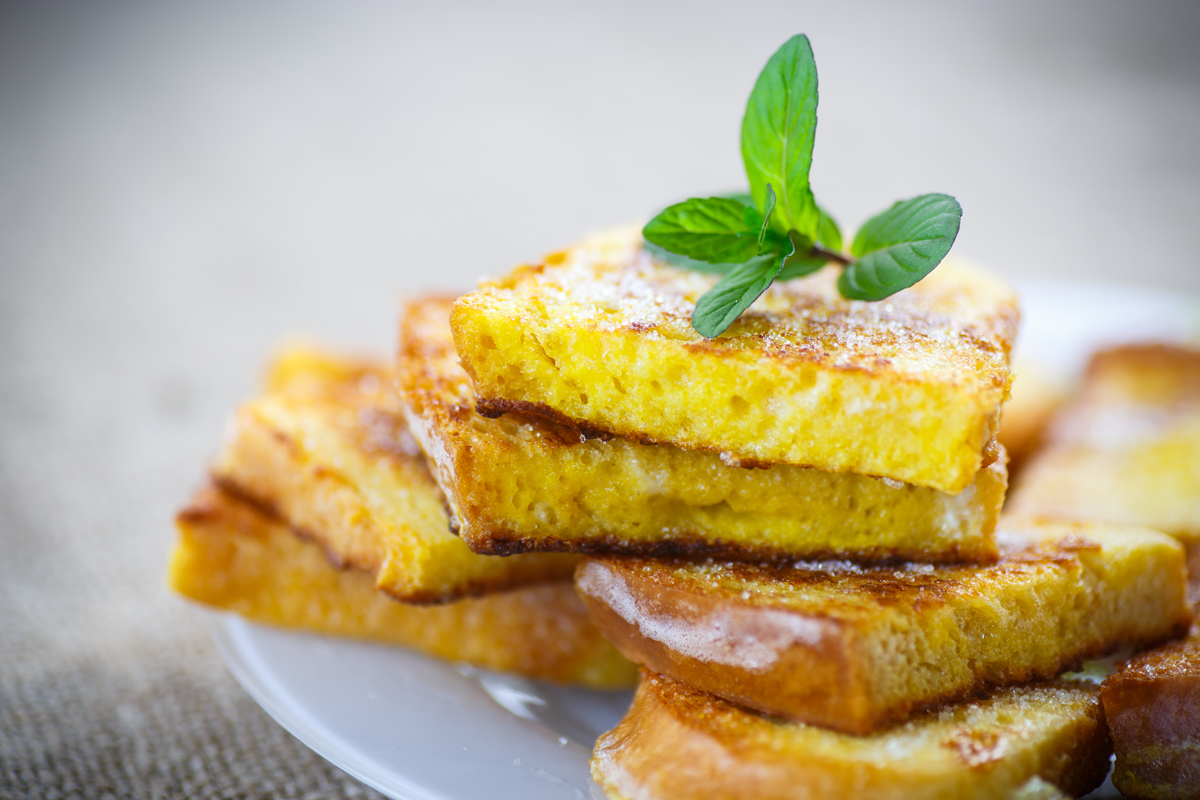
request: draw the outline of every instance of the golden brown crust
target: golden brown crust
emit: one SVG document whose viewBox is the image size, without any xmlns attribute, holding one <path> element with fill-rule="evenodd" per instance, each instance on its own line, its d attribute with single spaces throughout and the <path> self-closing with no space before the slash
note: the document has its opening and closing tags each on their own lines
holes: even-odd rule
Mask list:
<svg viewBox="0 0 1200 800">
<path fill-rule="evenodd" d="M 1200 349 L 1172 343 L 1133 343 L 1105 349 L 1094 354 L 1088 365 L 1085 383 L 1093 383 L 1110 375 L 1123 374 L 1135 374 L 1155 384 L 1149 386 L 1137 381 L 1121 390 L 1137 396 L 1152 396 L 1157 404 L 1165 393 L 1180 402 L 1189 403 L 1200 401 Z"/>
<path fill-rule="evenodd" d="M 728 562 L 696 563 L 610 556 L 585 558 L 576 572 L 576 583 L 597 624 L 628 658 L 654 671 L 763 712 L 860 735 L 906 718 L 912 712 L 987 692 L 994 687 L 1046 678 L 1123 645 L 1143 646 L 1178 635 L 1188 623 L 1180 547 L 1163 535 L 1147 531 L 1008 523 L 1001 561 L 992 567 L 866 567 L 816 562 L 795 568 Z"/>
<path fill-rule="evenodd" d="M 1125 796 L 1149 800 L 1193 800 L 1200 797 L 1200 620 L 1196 620 L 1186 639 L 1141 653 L 1124 664 L 1103 682 L 1102 697 L 1116 756 L 1112 781 Z M 1189 601 L 1200 613 L 1200 543 L 1188 546 Z"/>
<path fill-rule="evenodd" d="M 1102 781 L 1108 765 L 1107 739 L 1095 686 L 1058 682 L 1008 689 L 987 700 L 932 712 L 897 727 L 866 737 L 856 737 L 760 716 L 661 676 L 645 672 L 632 708 L 618 727 L 598 740 L 591 774 L 614 800 L 731 800 L 748 797 L 769 800 L 861 797 L 884 798 L 1007 798 L 1036 776 L 1073 794 L 1084 794 Z"/>
<path fill-rule="evenodd" d="M 717 454 L 610 437 L 598 441 L 556 413 L 535 405 L 505 402 L 503 418 L 489 420 L 472 411 L 478 404 L 469 378 L 460 366 L 449 327 L 450 298 L 426 297 L 408 302 L 401 319 L 398 354 L 400 395 L 410 427 L 428 455 L 448 504 L 453 527 L 475 552 L 499 555 L 534 552 L 617 552 L 662 556 L 708 556 L 748 560 L 847 557 L 881 563 L 915 560 L 936 563 L 995 561 L 996 547 L 991 534 L 1005 493 L 1007 474 L 1002 450 L 992 442 L 980 456 L 987 467 L 964 493 L 956 495 L 853 474 L 835 474 L 785 465 L 767 466 L 743 463 Z"/>
<path fill-rule="evenodd" d="M 268 381 L 275 389 L 238 409 L 225 442 L 212 468 L 213 480 L 260 506 L 319 543 L 337 562 L 374 573 L 381 589 L 405 601 L 432 603 L 570 576 L 575 560 L 567 556 L 535 555 L 501 561 L 476 555 L 450 532 L 443 497 L 403 419 L 393 390 L 395 374 L 377 361 L 371 369 L 362 359 L 343 360 L 305 350 L 290 350 L 280 356 L 270 370 Z"/>
<path fill-rule="evenodd" d="M 476 553 L 499 556 L 542 552 L 546 553 L 611 554 L 668 559 L 704 559 L 787 564 L 796 561 L 798 557 L 812 561 L 844 559 L 852 555 L 857 560 L 876 566 L 908 564 L 919 558 L 921 563 L 934 564 L 993 563 L 997 557 L 993 548 L 967 547 L 949 547 L 936 552 L 914 552 L 910 549 L 867 546 L 852 554 L 842 549 L 806 547 L 803 553 L 760 546 L 747 547 L 731 542 L 705 540 L 693 535 L 672 532 L 672 538 L 652 541 L 633 541 L 613 536 L 596 535 L 584 540 L 540 536 L 536 539 L 519 538 L 519 534 L 505 531 L 477 531 L 472 540 L 472 548 Z"/>
<path fill-rule="evenodd" d="M 192 599 L 264 623 L 413 647 L 428 654 L 552 681 L 606 688 L 632 685 L 636 670 L 609 645 L 590 621 L 569 582 L 556 582 L 433 607 L 402 604 L 377 591 L 370 573 L 352 568 L 336 569 L 319 548 L 258 508 L 219 489 L 204 489 L 176 516 L 179 535 L 168 576 L 173 589 Z"/>
<path fill-rule="evenodd" d="M 241 513 L 231 513 L 230 509 L 239 506 L 253 509 L 259 517 L 274 524 L 289 525 L 275 506 L 248 495 L 233 483 L 209 476 L 213 488 L 199 491 L 176 516 L 176 524 L 197 527 L 220 526 L 236 528 L 240 535 L 251 536 L 263 527 L 252 515 Z M 287 526 L 295 535 L 320 549 L 331 567 L 338 570 L 355 569 L 370 571 L 369 566 L 351 564 L 344 555 L 328 545 L 326 541 L 310 532 L 293 526 Z M 420 600 L 409 600 L 409 602 L 423 602 Z"/>
<path fill-rule="evenodd" d="M 1113 782 L 1126 796 L 1162 800 L 1200 797 L 1200 627 L 1194 627 L 1189 638 L 1137 655 L 1104 681 L 1102 696 L 1116 752 Z"/>
<path fill-rule="evenodd" d="M 510 413 L 528 416 L 567 430 L 577 439 L 597 439 L 606 440 L 614 438 L 614 434 L 568 417 L 544 404 L 518 400 L 508 400 L 501 398 L 476 398 L 475 411 L 481 416 L 488 419 L 495 419 Z M 626 438 L 646 444 L 655 444 L 647 437 L 634 434 Z"/>
</svg>

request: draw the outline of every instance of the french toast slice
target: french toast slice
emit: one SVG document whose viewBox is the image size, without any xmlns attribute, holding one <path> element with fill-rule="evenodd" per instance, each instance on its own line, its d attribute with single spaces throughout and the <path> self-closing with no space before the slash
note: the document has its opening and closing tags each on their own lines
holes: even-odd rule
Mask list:
<svg viewBox="0 0 1200 800">
<path fill-rule="evenodd" d="M 1048 431 L 1046 445 L 1029 460 L 1010 497 L 1008 506 L 1016 513 L 1140 524 L 1192 541 L 1200 541 L 1200 350 L 1174 345 L 1129 345 L 1099 352 L 1091 360 L 1078 396 L 1064 408 Z"/>
<path fill-rule="evenodd" d="M 1001 451 L 966 490 L 956 494 L 850 473 L 832 473 L 784 464 L 754 470 L 728 465 L 715 453 L 617 437 L 584 439 L 553 423 L 513 413 L 493 420 L 477 416 L 470 379 L 459 364 L 449 324 L 452 299 L 433 297 L 408 302 L 402 316 L 398 368 L 400 394 L 411 430 L 428 456 L 460 536 L 477 552 L 500 554 L 531 551 L 627 552 L 654 555 L 703 554 L 734 558 L 775 559 L 850 557 L 860 560 L 993 561 L 997 553 L 992 533 L 1007 487 L 1005 459 Z"/>
<path fill-rule="evenodd" d="M 585 558 L 576 572 L 576 584 L 595 622 L 630 660 L 695 687 L 769 714 L 861 736 L 907 717 L 913 711 L 972 696 L 991 687 L 1054 677 L 1066 668 L 1124 645 L 1142 647 L 1184 634 L 1191 620 L 1182 547 L 1169 536 L 1141 528 L 1001 519 L 1001 558 L 992 566 L 904 566 L 869 568 L 847 562 L 801 562 L 790 568 L 723 562 L 660 561 L 614 556 Z"/>
<path fill-rule="evenodd" d="M 1153 800 L 1180 800 L 1200 798 L 1200 621 L 1196 621 L 1186 639 L 1137 655 L 1104 680 L 1102 698 L 1116 757 L 1112 782 L 1125 796 Z M 1189 599 L 1200 613 L 1200 543 L 1188 547 Z"/>
<path fill-rule="evenodd" d="M 502 559 L 478 555 L 450 531 L 443 500 L 418 446 L 407 430 L 394 389 L 395 371 L 381 363 L 330 356 L 311 349 L 294 348 L 282 354 L 268 372 L 266 393 L 238 409 L 211 472 L 216 483 L 272 512 L 319 543 L 341 563 L 374 573 L 379 589 L 408 602 L 441 602 L 525 584 L 570 577 L 577 558 L 561 554 L 534 554 Z"/>
<path fill-rule="evenodd" d="M 717 276 L 675 268 L 651 257 L 635 229 L 624 229 L 590 237 L 577 246 L 489 281 L 456 302 L 452 317 L 453 336 L 464 368 L 473 379 L 480 412 L 492 416 L 517 409 L 574 426 L 584 433 L 604 433 L 721 454 L 728 463 L 750 465 L 786 464 L 876 476 L 955 493 L 970 485 L 983 465 L 1009 385 L 1008 357 L 1017 322 L 1016 300 L 1011 290 L 975 270 L 946 263 L 915 286 L 876 304 L 845 300 L 836 291 L 837 270 L 823 270 L 809 277 L 776 283 L 720 337 L 704 340 L 689 324 L 695 301 L 717 281 Z"/>
<path fill-rule="evenodd" d="M 1200 797 L 1200 626 L 1194 626 L 1188 638 L 1138 655 L 1123 665 L 1103 682 L 1102 697 L 1116 756 L 1112 778 L 1114 784 L 1125 796 L 1153 800 L 1180 800 Z"/>
<path fill-rule="evenodd" d="M 277 519 L 219 489 L 203 489 L 176 518 L 179 535 L 167 576 L 172 589 L 194 600 L 263 623 L 411 647 L 431 655 L 551 681 L 600 688 L 633 686 L 637 672 L 594 627 L 569 581 L 558 581 L 435 606 L 418 606 L 398 602 L 376 590 L 372 576 L 364 570 L 335 567 L 317 543 L 306 541 Z"/>
<path fill-rule="evenodd" d="M 1109 747 L 1097 685 L 1064 680 L 1000 690 L 987 699 L 934 710 L 885 731 L 860 737 L 757 714 L 668 678 L 644 671 L 631 710 L 616 728 L 598 739 L 591 765 L 592 774 L 611 800 L 796 800 L 846 800 L 850 798 L 913 800 L 1008 799 L 1014 796 L 1053 797 L 1043 784 L 1050 783 L 1072 797 L 1084 794 L 1102 783 L 1109 765 Z"/>
</svg>

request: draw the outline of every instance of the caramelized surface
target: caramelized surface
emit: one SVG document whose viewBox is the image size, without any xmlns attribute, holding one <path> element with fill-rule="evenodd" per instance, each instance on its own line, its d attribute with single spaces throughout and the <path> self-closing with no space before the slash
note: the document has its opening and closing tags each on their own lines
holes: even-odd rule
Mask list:
<svg viewBox="0 0 1200 800">
<path fill-rule="evenodd" d="M 1200 627 L 1194 627 L 1187 639 L 1138 655 L 1104 681 L 1102 695 L 1116 754 L 1112 783 L 1126 796 L 1164 800 L 1200 797 Z"/>
<path fill-rule="evenodd" d="M 171 561 L 168 579 L 172 589 L 194 600 L 268 624 L 408 646 L 436 656 L 553 681 L 602 688 L 621 687 L 633 684 L 636 670 L 602 636 L 590 622 L 570 583 L 561 581 L 437 606 L 416 606 L 399 603 L 376 590 L 371 575 L 363 570 L 335 568 L 316 543 L 303 541 L 283 523 L 219 490 L 204 490 L 178 516 L 179 537 Z"/>
<path fill-rule="evenodd" d="M 1052 677 L 1071 665 L 1123 645 L 1144 646 L 1181 634 L 1190 622 L 1182 548 L 1169 537 L 1146 529 L 1001 520 L 1001 561 L 986 567 L 910 565 L 871 569 L 846 562 L 800 563 L 791 568 L 722 562 L 696 563 L 615 557 L 585 558 L 576 573 L 576 583 L 597 624 L 632 661 L 701 689 L 764 712 L 860 735 L 905 717 L 912 711 L 972 695 L 989 687 Z"/>
<path fill-rule="evenodd" d="M 327 356 L 307 349 L 293 349 L 283 354 L 268 372 L 268 392 L 238 409 L 211 473 L 220 485 L 267 508 L 322 545 L 337 561 L 374 573 L 379 588 L 403 600 L 436 602 L 534 582 L 568 577 L 575 559 L 561 555 L 533 555 L 499 559 L 476 555 L 450 531 L 442 498 L 417 445 L 409 433 L 394 394 L 394 372 L 381 364 Z"/>
<path fill-rule="evenodd" d="M 1010 499 L 1010 508 L 1019 513 L 1141 524 L 1192 541 L 1200 541 L 1200 350 L 1164 345 L 1134 345 L 1103 351 L 1093 358 L 1078 397 L 1063 410 L 1049 431 L 1047 445 L 1029 461 Z"/>
<path fill-rule="evenodd" d="M 762 800 L 873 798 L 1009 798 L 1039 778 L 1077 796 L 1099 785 L 1107 770 L 1109 749 L 1096 685 L 1064 681 L 1008 688 L 985 700 L 934 710 L 883 732 L 860 737 L 765 717 L 653 673 L 645 672 L 632 708 L 616 729 L 598 739 L 591 773 L 612 800 L 730 800 L 753 797 Z"/>
<path fill-rule="evenodd" d="M 1138 655 L 1103 682 L 1102 696 L 1116 755 L 1112 782 L 1127 796 L 1157 800 L 1180 800 L 1200 797 L 1200 625 L 1194 624 L 1187 638 Z M 1190 599 L 1200 611 L 1200 544 L 1191 544 L 1188 555 Z"/>
<path fill-rule="evenodd" d="M 959 495 L 848 473 L 829 473 L 787 465 L 754 470 L 725 464 L 716 454 L 617 438 L 584 440 L 572 431 L 536 418 L 513 415 L 488 420 L 476 414 L 470 380 L 458 363 L 449 325 L 451 299 L 429 298 L 409 303 L 400 326 L 399 385 L 411 428 L 431 460 L 461 535 L 475 551 L 503 553 L 542 550 L 639 552 L 649 554 L 716 554 L 736 558 L 844 557 L 927 561 L 994 560 L 996 552 L 992 532 L 1007 485 L 1003 453 Z"/>
<path fill-rule="evenodd" d="M 880 476 L 950 492 L 967 488 L 984 462 L 982 452 L 995 432 L 998 409 L 1008 390 L 1008 355 L 1017 319 L 1015 299 L 1008 289 L 974 271 L 945 264 L 916 286 L 879 303 L 847 302 L 835 291 L 836 269 L 775 285 L 721 337 L 706 341 L 689 326 L 695 300 L 712 286 L 717 277 L 669 267 L 649 257 L 636 230 L 602 234 L 482 286 L 457 302 L 452 320 L 458 352 L 479 393 L 481 410 L 497 413 L 518 408 L 578 424 L 584 429 L 725 454 L 727 460 L 749 464 L 788 464 Z"/>
</svg>

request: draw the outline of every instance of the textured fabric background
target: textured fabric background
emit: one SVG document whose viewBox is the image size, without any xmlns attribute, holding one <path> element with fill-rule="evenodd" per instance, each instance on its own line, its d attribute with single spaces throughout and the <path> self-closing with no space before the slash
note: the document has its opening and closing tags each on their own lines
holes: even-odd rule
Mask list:
<svg viewBox="0 0 1200 800">
<path fill-rule="evenodd" d="M 1010 275 L 1150 283 L 1185 291 L 1200 291 L 1194 232 L 1200 213 L 1200 6 L 1194 3 L 1010 2 L 992 4 L 796 3 L 462 5 L 281 3 L 5 4 L 0 17 L 0 797 L 351 797 L 371 794 L 308 751 L 268 719 L 231 679 L 217 659 L 201 616 L 162 586 L 173 512 L 199 482 L 230 408 L 251 391 L 264 354 L 284 335 L 304 333 L 333 344 L 389 350 L 398 294 L 426 287 L 458 287 L 573 240 L 588 229 L 636 220 L 681 197 L 736 188 L 742 181 L 736 140 L 744 98 L 767 55 L 794 31 L 810 33 L 821 69 L 822 101 L 813 185 L 847 228 L 899 198 L 930 190 L 955 193 L 967 209 L 958 250 Z"/>
</svg>

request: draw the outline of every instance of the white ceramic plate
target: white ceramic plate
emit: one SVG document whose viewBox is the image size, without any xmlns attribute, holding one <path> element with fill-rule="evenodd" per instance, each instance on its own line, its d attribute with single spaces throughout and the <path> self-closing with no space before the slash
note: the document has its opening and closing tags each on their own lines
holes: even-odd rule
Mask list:
<svg viewBox="0 0 1200 800">
<path fill-rule="evenodd" d="M 465 800 L 488 797 L 540 800 L 603 800 L 604 795 L 590 780 L 587 763 L 597 735 L 615 726 L 630 703 L 631 692 L 598 692 L 557 687 L 512 676 L 444 662 L 402 649 L 276 629 L 251 623 L 230 615 L 213 615 L 212 630 L 222 657 L 242 686 L 272 717 L 313 750 L 364 783 L 397 800 Z"/>
<path fill-rule="evenodd" d="M 212 631 L 224 660 L 243 687 L 275 719 L 309 747 L 362 782 L 397 800 L 470 800 L 484 796 L 530 800 L 603 800 L 603 794 L 589 777 L 588 761 L 595 738 L 618 723 L 632 695 L 563 688 L 435 660 L 400 649 L 267 628 L 230 616 L 214 615 Z M 1200 340 L 1200 301 L 1193 297 L 1132 287 L 1073 285 L 1043 282 L 1021 285 L 1024 315 L 1017 357 L 1052 378 L 1069 379 L 1078 374 L 1090 352 L 1099 346 L 1133 340 Z M 1091 797 L 1118 796 L 1108 782 Z"/>
</svg>

